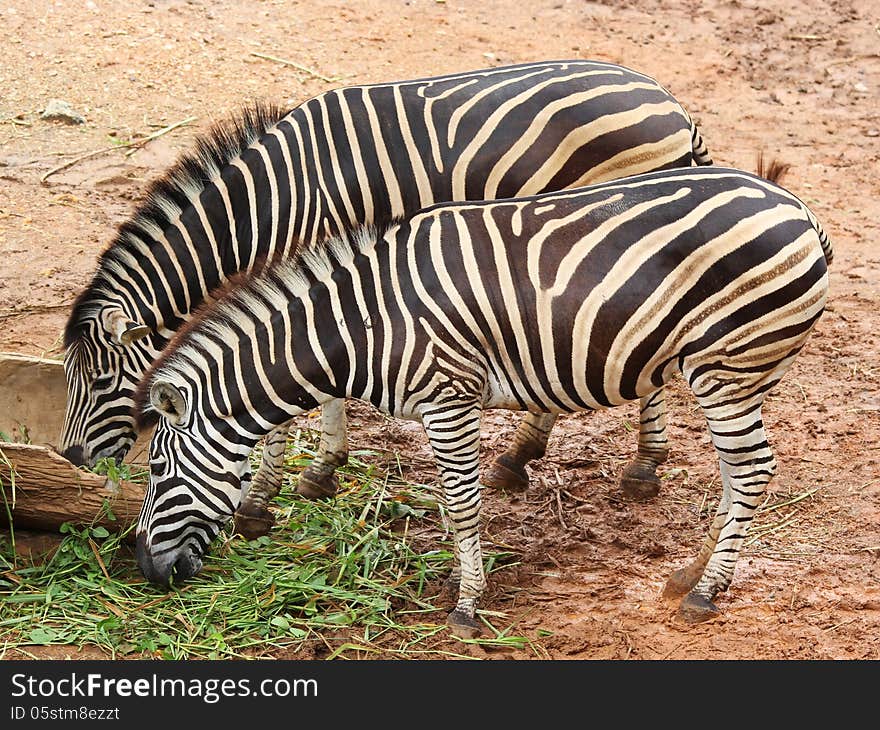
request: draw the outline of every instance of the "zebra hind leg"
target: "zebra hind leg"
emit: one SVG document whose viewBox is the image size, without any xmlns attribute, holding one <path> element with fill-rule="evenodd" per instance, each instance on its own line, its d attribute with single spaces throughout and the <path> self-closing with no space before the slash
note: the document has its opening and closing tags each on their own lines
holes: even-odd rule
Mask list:
<svg viewBox="0 0 880 730">
<path fill-rule="evenodd" d="M 237 509 L 234 518 L 234 530 L 249 540 L 267 534 L 275 522 L 274 516 L 268 508 L 269 503 L 279 493 L 283 477 L 284 457 L 290 424 L 285 424 L 270 432 L 265 438 L 261 463 L 250 488 Z"/>
<path fill-rule="evenodd" d="M 322 433 L 318 455 L 302 472 L 296 489 L 297 494 L 308 499 L 332 498 L 338 490 L 338 478 L 335 473 L 337 468 L 346 464 L 348 459 L 347 424 L 344 399 L 335 399 L 325 403 L 321 409 L 321 423 Z"/>
<path fill-rule="evenodd" d="M 664 392 L 662 388 L 640 400 L 640 420 L 638 442 L 638 455 L 623 470 L 620 480 L 620 488 L 627 497 L 638 500 L 646 500 L 655 497 L 660 489 L 660 480 L 656 473 L 657 467 L 666 461 L 668 454 Z"/>
<path fill-rule="evenodd" d="M 743 543 L 755 512 L 766 492 L 766 488 L 776 470 L 776 461 L 767 441 L 759 402 L 737 416 L 713 419 L 710 414 L 708 419 L 711 437 L 718 455 L 724 495 L 700 555 L 691 566 L 673 575 L 667 588 L 667 594 L 687 587 L 690 582 L 696 581 L 680 603 L 678 617 L 688 623 L 695 623 L 715 617 L 719 612 L 713 601 L 715 596 L 729 587 Z"/>
<path fill-rule="evenodd" d="M 721 498 L 715 516 L 697 557 L 691 564 L 674 572 L 668 580 L 664 588 L 663 595 L 667 598 L 681 598 L 690 592 L 696 585 L 701 577 L 710 558 L 715 550 L 720 532 L 727 520 L 730 496 L 730 481 L 726 464 L 722 461 L 720 465 L 723 489 Z"/>
<path fill-rule="evenodd" d="M 496 459 L 483 475 L 482 481 L 483 485 L 495 489 L 516 492 L 525 491 L 528 487 L 529 478 L 525 468 L 527 462 L 541 457 L 545 454 L 550 432 L 556 420 L 556 415 L 547 413 L 541 414 L 528 413 L 522 419 L 515 433 L 510 447 Z"/>
<path fill-rule="evenodd" d="M 460 405 L 446 405 L 423 414 L 423 424 L 439 470 L 450 521 L 453 532 L 460 579 L 456 606 L 448 615 L 447 622 L 455 635 L 464 638 L 476 638 L 483 632 L 475 614 L 478 600 L 486 585 L 479 534 L 481 500 L 479 474 L 480 410 L 473 402 Z"/>
</svg>

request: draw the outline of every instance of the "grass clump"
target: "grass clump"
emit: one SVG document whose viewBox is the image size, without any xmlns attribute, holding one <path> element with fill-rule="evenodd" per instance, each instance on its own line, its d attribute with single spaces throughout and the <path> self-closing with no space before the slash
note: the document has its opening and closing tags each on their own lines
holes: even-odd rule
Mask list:
<svg viewBox="0 0 880 730">
<path fill-rule="evenodd" d="M 92 469 L 83 468 L 96 474 L 105 475 L 113 482 L 118 482 L 121 480 L 131 481 L 136 483 L 145 484 L 149 482 L 149 470 L 145 468 L 123 462 L 117 462 L 114 457 L 103 457 L 97 461 Z"/>
<path fill-rule="evenodd" d="M 118 535 L 103 527 L 63 525 L 63 542 L 45 562 L 29 560 L 23 565 L 10 540 L 0 542 L 0 657 L 10 648 L 54 644 L 73 646 L 96 645 L 115 658 L 148 656 L 169 659 L 301 656 L 317 646 L 316 656 L 426 656 L 438 638 L 449 638 L 444 623 L 449 604 L 435 605 L 430 595 L 453 568 L 452 547 L 433 488 L 404 481 L 400 475 L 384 473 L 374 465 L 373 452 L 355 452 L 340 473 L 340 490 L 334 500 L 312 501 L 297 497 L 291 488 L 301 468 L 313 458 L 318 435 L 308 432 L 291 441 L 287 456 L 287 478 L 275 505 L 276 525 L 268 535 L 250 542 L 228 531 L 215 541 L 198 576 L 167 592 L 146 582 L 137 567 L 130 538 L 132 528 Z M 503 628 L 490 632 L 504 645 L 529 642 L 521 637 L 510 637 Z M 488 571 L 509 559 L 509 554 L 487 552 Z"/>
</svg>

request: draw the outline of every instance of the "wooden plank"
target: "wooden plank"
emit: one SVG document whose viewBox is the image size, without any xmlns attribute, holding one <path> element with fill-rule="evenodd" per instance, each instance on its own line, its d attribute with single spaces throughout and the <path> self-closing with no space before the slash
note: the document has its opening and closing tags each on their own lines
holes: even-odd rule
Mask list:
<svg viewBox="0 0 880 730">
<path fill-rule="evenodd" d="M 67 387 L 62 361 L 5 352 L 0 352 L 0 429 L 15 443 L 28 443 L 57 448 L 64 419 L 67 399 Z M 124 460 L 128 464 L 146 465 L 148 461 L 148 448 L 153 429 L 140 435 Z"/>
<path fill-rule="evenodd" d="M 65 377 L 62 362 L 11 353 L 0 352 L 0 429 L 16 443 L 29 441 L 39 445 L 57 444 L 63 420 L 67 397 Z"/>
</svg>

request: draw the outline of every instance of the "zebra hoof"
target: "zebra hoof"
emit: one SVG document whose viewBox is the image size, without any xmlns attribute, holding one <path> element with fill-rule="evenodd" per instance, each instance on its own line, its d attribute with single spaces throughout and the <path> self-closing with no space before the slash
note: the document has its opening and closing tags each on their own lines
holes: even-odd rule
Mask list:
<svg viewBox="0 0 880 730">
<path fill-rule="evenodd" d="M 674 571 L 667 581 L 663 591 L 664 598 L 678 598 L 689 593 L 699 580 L 699 575 L 694 575 L 689 569 L 685 568 Z"/>
<path fill-rule="evenodd" d="M 482 634 L 482 626 L 475 618 L 469 616 L 463 612 L 456 609 L 449 613 L 447 619 L 447 623 L 450 627 L 453 634 L 459 638 L 468 639 L 472 639 L 479 638 Z"/>
<path fill-rule="evenodd" d="M 634 462 L 627 465 L 624 469 L 620 479 L 620 487 L 624 494 L 631 499 L 642 501 L 653 499 L 659 492 L 661 484 L 660 480 L 653 471 Z"/>
<path fill-rule="evenodd" d="M 677 615 L 679 619 L 686 623 L 691 624 L 701 623 L 719 616 L 721 613 L 713 603 L 708 599 L 704 597 L 689 593 L 680 603 Z"/>
<path fill-rule="evenodd" d="M 302 473 L 295 490 L 298 495 L 311 500 L 333 498 L 337 492 L 339 484 L 337 477 L 333 473 L 328 474 L 310 470 L 308 466 Z"/>
<path fill-rule="evenodd" d="M 243 504 L 235 514 L 234 519 L 234 529 L 236 533 L 240 534 L 248 540 L 252 540 L 262 536 L 268 534 L 275 521 L 275 517 L 268 509 L 260 507 L 251 507 Z"/>
<path fill-rule="evenodd" d="M 482 477 L 482 484 L 487 487 L 499 490 L 515 492 L 522 492 L 528 490 L 529 478 L 524 466 L 505 453 L 499 456 Z"/>
</svg>

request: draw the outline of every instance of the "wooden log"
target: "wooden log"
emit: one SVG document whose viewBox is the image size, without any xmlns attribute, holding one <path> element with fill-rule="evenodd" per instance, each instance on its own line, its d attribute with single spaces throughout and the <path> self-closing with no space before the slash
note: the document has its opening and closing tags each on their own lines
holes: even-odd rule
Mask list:
<svg viewBox="0 0 880 730">
<path fill-rule="evenodd" d="M 90 473 L 76 467 L 54 451 L 45 447 L 7 442 L 0 442 L 0 518 L 0 525 L 9 526 L 9 515 L 13 516 L 11 526 L 56 531 L 65 522 L 83 525 L 101 525 L 114 532 L 119 532 L 136 522 L 144 498 L 145 486 L 125 480 L 116 483 L 104 476 Z M 105 511 L 106 502 L 116 519 L 112 521 Z"/>
</svg>

